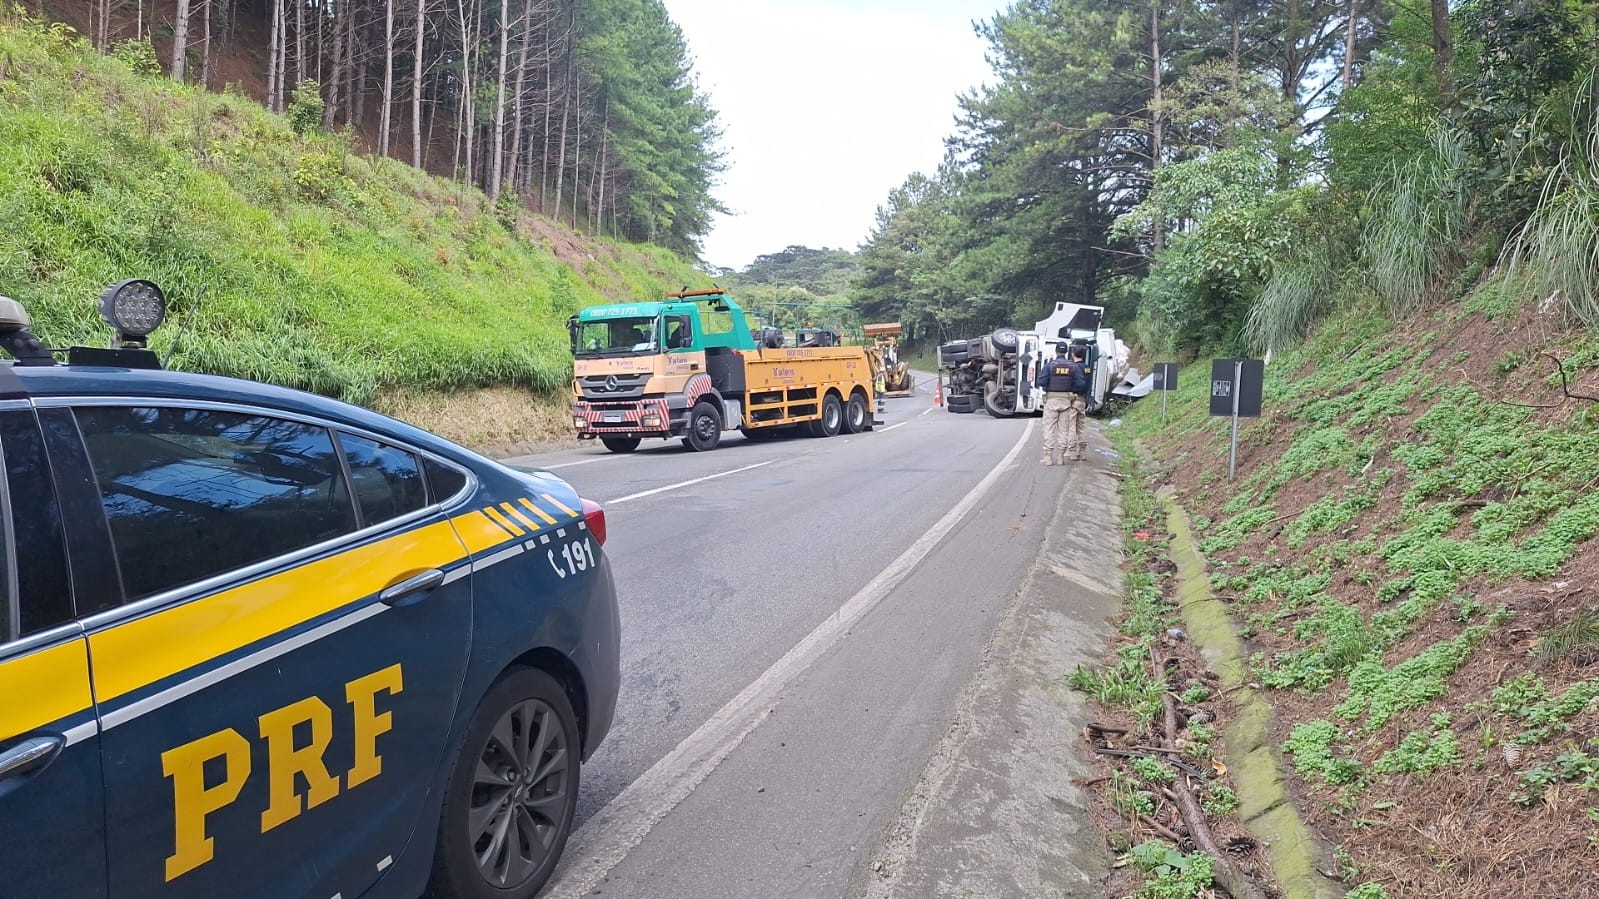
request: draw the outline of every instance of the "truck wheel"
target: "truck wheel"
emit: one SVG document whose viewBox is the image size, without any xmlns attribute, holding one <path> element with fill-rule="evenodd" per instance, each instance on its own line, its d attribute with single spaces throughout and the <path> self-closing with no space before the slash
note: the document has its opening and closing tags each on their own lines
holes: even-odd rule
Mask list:
<svg viewBox="0 0 1599 899">
<path fill-rule="evenodd" d="M 846 407 L 844 425 L 849 434 L 857 434 L 867 430 L 870 424 L 870 416 L 865 399 L 858 393 L 854 393 L 851 397 Z"/>
<path fill-rule="evenodd" d="M 497 682 L 483 698 L 467 731 L 445 787 L 434 867 L 427 895 L 480 899 L 521 899 L 537 892 L 551 876 L 571 829 L 580 777 L 580 741 L 572 708 L 563 688 L 546 673 L 533 669 L 519 669 Z"/>
<path fill-rule="evenodd" d="M 602 437 L 601 442 L 608 450 L 614 453 L 631 453 L 637 449 L 641 442 L 641 438 L 606 437 Z"/>
<path fill-rule="evenodd" d="M 996 403 L 997 398 L 997 394 L 991 398 L 986 392 L 982 400 L 985 411 L 992 417 L 997 418 L 1010 418 L 1014 416 L 1014 412 L 1006 409 Z"/>
<path fill-rule="evenodd" d="M 820 418 L 808 423 L 809 434 L 814 437 L 831 437 L 837 435 L 843 427 L 844 412 L 842 403 L 835 394 L 827 394 L 822 405 Z"/>
<path fill-rule="evenodd" d="M 683 439 L 684 445 L 693 451 L 700 452 L 713 450 L 719 445 L 722 429 L 722 415 L 713 403 L 701 402 L 694 406 L 690 413 L 686 435 Z"/>
<path fill-rule="evenodd" d="M 1002 350 L 1009 351 L 1015 351 L 1019 344 L 1019 334 L 1012 328 L 1000 328 L 992 333 L 991 338 L 994 345 Z"/>
</svg>

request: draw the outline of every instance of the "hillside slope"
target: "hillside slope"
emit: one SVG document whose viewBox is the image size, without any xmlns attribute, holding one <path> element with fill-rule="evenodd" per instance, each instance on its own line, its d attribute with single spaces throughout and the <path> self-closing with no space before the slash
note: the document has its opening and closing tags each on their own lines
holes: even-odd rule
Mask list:
<svg viewBox="0 0 1599 899">
<path fill-rule="evenodd" d="M 1270 362 L 1263 417 L 1242 425 L 1237 483 L 1227 482 L 1227 421 L 1207 417 L 1208 361 L 1198 359 L 1183 375 L 1163 425 L 1158 403 L 1139 404 L 1126 422 L 1152 456 L 1150 486 L 1169 485 L 1195 517 L 1214 590 L 1226 601 L 1253 657 L 1253 676 L 1273 700 L 1275 739 L 1313 825 L 1335 846 L 1346 883 L 1368 883 L 1360 897 L 1458 897 L 1599 896 L 1589 873 L 1599 841 L 1599 548 L 1599 338 L 1535 307 L 1531 297 L 1493 281 L 1467 300 L 1411 320 L 1394 321 L 1367 307 L 1331 319 L 1307 344 Z"/>
<path fill-rule="evenodd" d="M 172 300 L 174 321 L 152 343 L 163 354 L 186 325 L 174 367 L 262 379 L 367 404 L 438 408 L 427 396 L 477 388 L 520 388 L 547 395 L 564 385 L 570 371 L 564 321 L 576 309 L 599 302 L 635 298 L 708 281 L 688 263 L 661 249 L 585 238 L 507 205 L 492 208 L 481 193 L 432 177 L 392 160 L 359 156 L 342 136 L 291 129 L 295 111 L 275 117 L 244 97 L 212 94 L 137 72 L 137 65 L 97 55 L 66 28 L 30 22 L 0 11 L 0 291 L 24 300 L 51 344 L 106 341 L 91 302 L 103 285 L 128 276 L 148 277 L 164 286 Z"/>
</svg>

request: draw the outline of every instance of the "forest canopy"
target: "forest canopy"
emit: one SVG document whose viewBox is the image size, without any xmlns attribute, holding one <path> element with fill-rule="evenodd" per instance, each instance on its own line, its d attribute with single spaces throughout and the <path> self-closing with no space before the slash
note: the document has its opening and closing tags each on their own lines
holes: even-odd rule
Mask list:
<svg viewBox="0 0 1599 899">
<path fill-rule="evenodd" d="M 366 138 L 372 151 L 480 187 L 494 200 L 516 201 L 576 228 L 660 246 L 694 257 L 714 215 L 723 209 L 711 193 L 723 165 L 717 114 L 699 88 L 684 35 L 658 0 L 120 0 L 90 0 L 54 10 L 89 36 L 96 47 L 209 88 L 239 85 L 302 128 L 351 128 Z"/>
<path fill-rule="evenodd" d="M 1103 304 L 1110 320 L 1152 350 L 1268 350 L 1293 344 L 1331 310 L 1365 301 L 1404 311 L 1462 295 L 1492 278 L 1514 296 L 1557 296 L 1582 321 L 1599 319 L 1599 273 L 1591 263 L 1599 241 L 1599 135 L 1596 120 L 1599 3 L 1397 0 L 1020 0 L 978 26 L 995 73 L 990 85 L 965 95 L 944 164 L 935 172 L 913 174 L 880 205 L 852 295 L 869 318 L 901 318 L 918 335 L 944 340 L 1004 324 L 1028 324 L 1057 299 Z"/>
</svg>

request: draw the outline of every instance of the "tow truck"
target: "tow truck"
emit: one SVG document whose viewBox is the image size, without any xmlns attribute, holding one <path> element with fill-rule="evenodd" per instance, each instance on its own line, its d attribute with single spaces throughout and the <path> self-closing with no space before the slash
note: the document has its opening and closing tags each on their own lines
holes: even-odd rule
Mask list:
<svg viewBox="0 0 1599 899">
<path fill-rule="evenodd" d="M 644 439 L 680 438 L 691 451 L 716 449 L 724 431 L 738 429 L 750 440 L 798 429 L 820 438 L 872 430 L 880 404 L 874 388 L 881 362 L 869 347 L 843 345 L 815 334 L 799 334 L 798 346 L 789 346 L 786 335 L 772 328 L 752 329 L 743 309 L 722 289 L 669 293 L 663 301 L 589 307 L 569 320 L 574 358 L 572 421 L 580 439 L 598 439 L 613 453 L 633 453 Z"/>
</svg>

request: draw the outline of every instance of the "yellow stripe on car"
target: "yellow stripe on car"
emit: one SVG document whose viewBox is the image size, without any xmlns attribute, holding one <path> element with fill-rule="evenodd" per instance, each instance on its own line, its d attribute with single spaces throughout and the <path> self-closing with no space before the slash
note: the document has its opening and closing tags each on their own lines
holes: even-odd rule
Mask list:
<svg viewBox="0 0 1599 899">
<path fill-rule="evenodd" d="M 461 544 L 448 522 L 439 522 L 361 546 L 92 634 L 89 639 L 96 670 L 95 682 L 101 703 L 122 696 L 267 638 L 377 592 L 407 572 L 443 567 L 464 557 Z"/>
<path fill-rule="evenodd" d="M 483 509 L 483 513 L 500 526 L 507 529 L 510 534 L 519 537 L 525 533 L 521 527 L 511 521 L 497 509 L 491 507 Z"/>
<path fill-rule="evenodd" d="M 545 500 L 568 515 L 573 518 L 580 518 L 581 514 L 566 506 L 549 494 L 541 494 L 541 498 Z"/>
<path fill-rule="evenodd" d="M 520 504 L 536 515 L 548 525 L 554 525 L 558 523 L 556 519 L 540 508 L 533 503 L 526 496 L 519 499 Z"/>
<path fill-rule="evenodd" d="M 509 517 L 514 519 L 530 531 L 535 532 L 539 531 L 539 526 L 508 502 L 500 504 L 499 508 Z"/>
<path fill-rule="evenodd" d="M 90 686 L 87 652 L 83 642 L 75 639 L 71 642 L 43 649 L 0 663 L 0 730 L 0 740 L 8 739 L 89 709 L 93 702 Z"/>
</svg>

